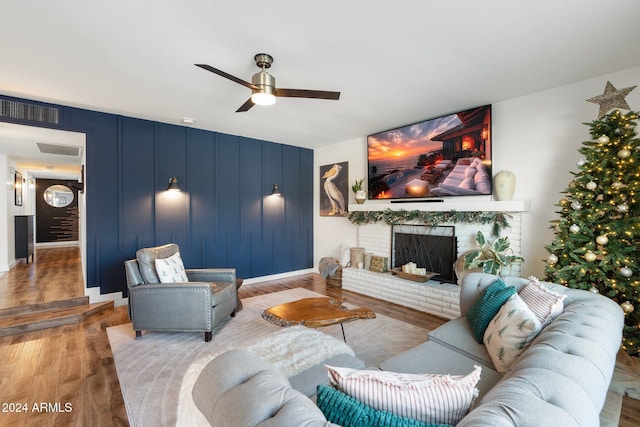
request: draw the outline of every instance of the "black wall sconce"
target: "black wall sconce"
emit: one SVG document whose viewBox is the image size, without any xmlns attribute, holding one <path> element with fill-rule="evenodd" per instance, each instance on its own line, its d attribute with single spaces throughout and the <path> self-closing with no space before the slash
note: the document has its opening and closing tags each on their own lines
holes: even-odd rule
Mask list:
<svg viewBox="0 0 640 427">
<path fill-rule="evenodd" d="M 271 195 L 274 196 L 282 196 L 281 190 L 280 189 L 278 185 L 279 184 L 274 184 Z"/>
<path fill-rule="evenodd" d="M 168 191 L 178 192 L 181 191 L 177 183 L 177 178 L 174 176 L 169 179 L 169 184 L 167 190 Z"/>
</svg>

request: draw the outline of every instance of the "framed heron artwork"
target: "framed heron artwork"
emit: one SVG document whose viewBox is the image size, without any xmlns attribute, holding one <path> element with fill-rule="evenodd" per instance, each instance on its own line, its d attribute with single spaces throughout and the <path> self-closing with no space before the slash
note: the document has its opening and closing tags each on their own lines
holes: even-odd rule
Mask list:
<svg viewBox="0 0 640 427">
<path fill-rule="evenodd" d="M 346 217 L 348 212 L 347 206 L 348 200 L 348 162 L 341 162 L 320 167 L 320 216 L 333 216 Z"/>
</svg>

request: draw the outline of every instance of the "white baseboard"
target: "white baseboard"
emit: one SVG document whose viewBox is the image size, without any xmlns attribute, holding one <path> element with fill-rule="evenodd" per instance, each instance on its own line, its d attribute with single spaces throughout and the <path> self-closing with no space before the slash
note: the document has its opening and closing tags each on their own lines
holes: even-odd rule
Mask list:
<svg viewBox="0 0 640 427">
<path fill-rule="evenodd" d="M 300 270 L 270 275 L 245 279 L 244 278 L 243 285 L 244 285 L 257 283 L 267 281 L 280 279 L 287 278 L 299 275 L 311 273 L 316 272 L 316 269 L 312 268 L 307 268 L 309 269 Z"/>
<path fill-rule="evenodd" d="M 116 292 L 108 294 L 100 294 L 100 288 L 98 287 L 85 288 L 85 295 L 90 297 L 90 303 L 94 303 L 108 301 L 114 301 L 114 306 L 128 305 L 128 298 L 123 297 L 122 292 Z M 249 285 L 266 281 L 274 280 L 292 277 L 299 275 L 316 272 L 315 268 L 308 268 L 310 269 L 299 270 L 288 272 L 252 278 L 246 279 L 243 281 L 243 285 Z"/>
<path fill-rule="evenodd" d="M 58 242 L 44 242 L 36 243 L 35 246 L 37 248 L 45 248 L 64 247 L 68 247 L 79 246 L 79 241 L 62 241 Z"/>
</svg>

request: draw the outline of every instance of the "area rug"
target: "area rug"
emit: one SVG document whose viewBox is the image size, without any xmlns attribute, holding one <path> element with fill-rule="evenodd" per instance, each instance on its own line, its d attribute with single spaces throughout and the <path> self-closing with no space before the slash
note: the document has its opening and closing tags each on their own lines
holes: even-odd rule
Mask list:
<svg viewBox="0 0 640 427">
<path fill-rule="evenodd" d="M 198 373 L 214 356 L 230 349 L 250 346 L 265 336 L 283 330 L 261 319 L 262 311 L 271 306 L 303 298 L 323 296 L 305 289 L 298 288 L 242 300 L 244 307 L 235 318 L 226 319 L 214 329 L 212 341 L 208 343 L 204 342 L 202 333 L 144 333 L 142 339 L 137 340 L 130 324 L 109 327 L 107 331 L 131 427 L 154 426 L 178 426 L 178 410 L 182 390 L 182 400 Z M 375 319 L 359 320 L 344 324 L 347 343 L 367 366 L 376 366 L 391 356 L 412 348 L 426 340 L 428 330 L 379 314 Z M 319 331 L 342 340 L 342 333 L 339 325 L 320 328 Z M 182 414 L 189 410 L 183 407 Z"/>
</svg>

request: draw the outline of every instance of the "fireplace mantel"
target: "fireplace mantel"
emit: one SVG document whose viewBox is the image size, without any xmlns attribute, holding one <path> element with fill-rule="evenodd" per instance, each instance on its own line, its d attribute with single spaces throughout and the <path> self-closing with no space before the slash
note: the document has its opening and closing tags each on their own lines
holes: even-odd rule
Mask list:
<svg viewBox="0 0 640 427">
<path fill-rule="evenodd" d="M 374 201 L 368 200 L 363 204 L 349 204 L 347 209 L 351 212 L 360 211 L 379 211 L 392 210 L 396 211 L 403 210 L 410 211 L 414 210 L 440 212 L 446 212 L 454 210 L 460 212 L 525 212 L 530 210 L 530 202 L 525 200 L 509 201 L 503 201 L 485 200 L 481 201 L 459 200 L 452 200 L 448 199 L 441 202 L 419 202 L 397 203 L 391 203 L 387 201 Z"/>
</svg>

